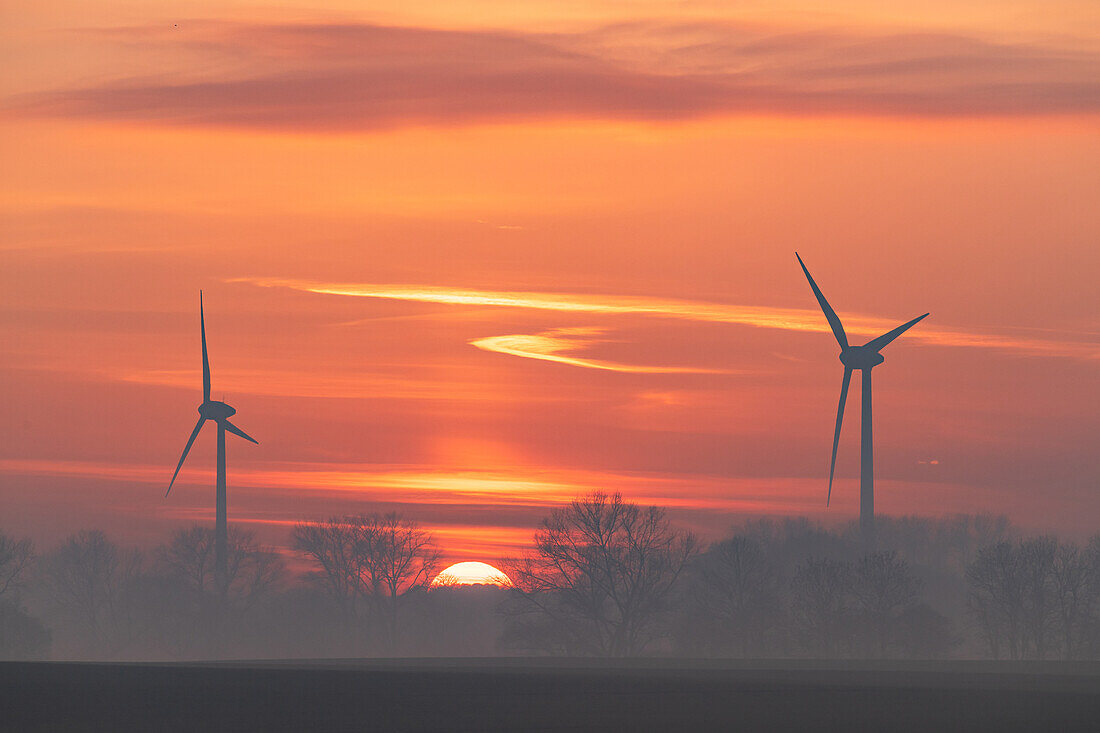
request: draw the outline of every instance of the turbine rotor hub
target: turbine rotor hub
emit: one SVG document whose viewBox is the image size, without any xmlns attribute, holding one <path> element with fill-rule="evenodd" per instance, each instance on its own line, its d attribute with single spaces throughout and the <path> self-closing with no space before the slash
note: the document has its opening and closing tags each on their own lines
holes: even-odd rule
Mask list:
<svg viewBox="0 0 1100 733">
<path fill-rule="evenodd" d="M 226 403 L 219 401 L 208 401 L 203 403 L 198 407 L 198 411 L 201 416 L 207 419 L 218 420 L 226 419 L 232 416 L 236 413 L 235 409 Z"/>
<path fill-rule="evenodd" d="M 861 346 L 854 346 L 846 349 L 842 350 L 839 356 L 841 362 L 847 367 L 851 369 L 869 369 L 884 362 L 884 357 L 877 351 Z"/>
</svg>

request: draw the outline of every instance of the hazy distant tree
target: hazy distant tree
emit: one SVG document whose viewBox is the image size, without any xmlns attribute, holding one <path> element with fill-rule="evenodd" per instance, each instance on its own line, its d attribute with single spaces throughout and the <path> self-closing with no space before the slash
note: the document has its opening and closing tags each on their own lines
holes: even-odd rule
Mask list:
<svg viewBox="0 0 1100 733">
<path fill-rule="evenodd" d="M 9 598 L 0 598 L 0 660 L 17 660 L 38 659 L 45 655 L 50 643 L 51 635 L 39 620 L 29 615 L 23 607 L 16 600 Z"/>
<path fill-rule="evenodd" d="M 1100 536 L 1095 536 L 1083 548 L 1075 543 L 1059 544 L 1050 567 L 1052 587 L 1055 599 L 1058 639 L 1064 657 L 1068 659 L 1093 657 L 1100 649 L 1096 649 L 1097 634 L 1100 630 L 1100 547 Z"/>
<path fill-rule="evenodd" d="M 817 655 L 836 656 L 850 645 L 853 573 L 851 563 L 823 558 L 810 558 L 796 568 L 792 584 L 791 611 L 794 628 L 805 650 Z"/>
<path fill-rule="evenodd" d="M 782 597 L 781 576 L 759 541 L 743 536 L 737 536 L 713 545 L 692 563 L 689 575 L 688 610 L 685 616 L 686 631 L 693 643 L 692 648 L 697 653 L 701 650 L 726 654 L 732 651 L 743 656 L 762 649 L 773 631 L 784 622 Z"/>
<path fill-rule="evenodd" d="M 185 587 L 203 593 L 211 589 L 214 584 L 214 530 L 197 525 L 190 528 L 177 530 L 168 544 L 158 547 L 155 553 L 158 569 L 167 575 L 183 583 Z"/>
<path fill-rule="evenodd" d="M 1013 540 L 1016 534 L 1007 516 L 988 514 L 959 514 L 948 518 L 936 525 L 935 546 L 944 556 L 951 568 L 961 575 L 965 575 L 967 567 L 975 561 L 982 550 L 988 547 Z"/>
<path fill-rule="evenodd" d="M 769 560 L 781 574 L 791 578 L 797 567 L 809 557 L 843 560 L 851 558 L 860 544 L 858 529 L 839 533 L 830 530 L 804 517 L 787 517 L 780 520 L 762 518 L 746 521 L 738 534 L 754 540 L 766 548 Z"/>
<path fill-rule="evenodd" d="M 33 545 L 30 539 L 16 540 L 0 532 L 0 598 L 19 589 L 26 582 L 29 571 L 34 558 Z"/>
<path fill-rule="evenodd" d="M 1078 656 L 1089 659 L 1100 659 L 1100 535 L 1093 535 L 1082 552 L 1088 567 L 1089 587 L 1087 610 L 1082 616 L 1080 631 Z"/>
<path fill-rule="evenodd" d="M 139 552 L 121 550 L 99 530 L 81 532 L 72 536 L 43 560 L 43 579 L 49 602 L 61 617 L 70 624 L 80 640 L 88 642 L 100 653 L 113 654 L 126 644 L 131 627 L 127 622 L 126 595 L 143 562 Z"/>
<path fill-rule="evenodd" d="M 1052 538 L 1037 538 L 1016 543 L 1004 542 L 989 546 L 980 551 L 975 561 L 968 566 L 966 576 L 970 588 L 969 601 L 971 612 L 994 657 L 1005 654 L 1013 659 L 1046 657 L 1051 643 L 1057 639 L 1058 593 L 1054 577 L 1057 544 Z"/>
<path fill-rule="evenodd" d="M 321 568 L 314 574 L 351 620 L 364 611 L 381 611 L 387 629 L 389 642 L 395 644 L 400 602 L 406 595 L 427 589 L 437 570 L 440 556 L 431 535 L 416 524 L 392 513 L 334 518 L 324 522 L 297 524 L 292 535 L 295 549 L 309 557 Z"/>
<path fill-rule="evenodd" d="M 232 603 L 247 607 L 280 583 L 285 576 L 285 564 L 279 554 L 258 546 L 253 533 L 230 526 L 228 534 L 228 597 Z M 189 589 L 203 595 L 215 593 L 215 531 L 202 525 L 176 531 L 169 544 L 159 547 L 156 553 L 158 568 L 167 575 L 181 582 Z"/>
<path fill-rule="evenodd" d="M 1057 593 L 1054 581 L 1054 567 L 1059 543 L 1052 537 L 1041 537 L 1021 542 L 1018 547 L 1022 562 L 1018 566 L 1023 573 L 1023 617 L 1025 638 L 1032 648 L 1035 658 L 1044 659 L 1050 654 L 1052 644 L 1057 644 Z"/>
<path fill-rule="evenodd" d="M 907 563 L 899 557 L 897 551 L 880 551 L 865 555 L 855 563 L 851 586 L 855 612 L 859 627 L 872 636 L 876 655 L 885 656 L 900 632 L 899 623 L 903 613 L 917 603 L 921 582 L 913 573 Z"/>
<path fill-rule="evenodd" d="M 1021 625 L 1022 589 L 1016 570 L 1017 557 L 1012 545 L 1006 541 L 981 549 L 975 561 L 968 566 L 966 571 L 969 588 L 969 607 L 979 631 L 988 644 L 991 655 L 999 660 L 1005 654 L 1014 660 L 1021 657 Z"/>
<path fill-rule="evenodd" d="M 513 614 L 512 637 L 518 643 L 545 650 L 613 656 L 639 655 L 664 632 L 661 623 L 672 602 L 672 592 L 687 563 L 698 551 L 694 535 L 673 528 L 662 509 L 655 507 L 644 508 L 623 500 L 622 495 L 596 492 L 575 500 L 543 520 L 535 534 L 535 550 L 508 565 L 507 572 L 514 585 L 508 610 Z"/>
</svg>

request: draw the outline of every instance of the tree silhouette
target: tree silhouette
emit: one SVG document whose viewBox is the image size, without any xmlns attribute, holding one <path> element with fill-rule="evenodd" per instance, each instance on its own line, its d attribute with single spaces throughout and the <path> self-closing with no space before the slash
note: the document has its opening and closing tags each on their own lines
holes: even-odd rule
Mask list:
<svg viewBox="0 0 1100 733">
<path fill-rule="evenodd" d="M 258 545 L 253 533 L 231 526 L 228 531 L 227 564 L 228 601 L 239 606 L 248 607 L 279 584 L 286 577 L 285 564 L 279 555 Z M 208 527 L 197 525 L 176 532 L 168 544 L 160 547 L 156 552 L 158 569 L 168 576 L 182 582 L 185 587 L 201 596 L 216 593 L 215 531 Z"/>
<path fill-rule="evenodd" d="M 1060 545 L 1057 549 L 1051 568 L 1051 578 L 1055 595 L 1063 654 L 1068 659 L 1078 658 L 1088 643 L 1089 626 L 1100 600 L 1100 554 L 1100 538 L 1093 538 L 1093 544 L 1083 549 L 1075 543 Z"/>
<path fill-rule="evenodd" d="M 408 593 L 427 589 L 439 568 L 440 554 L 433 544 L 432 536 L 414 523 L 392 513 L 374 518 L 370 530 L 362 535 L 367 544 L 365 548 L 370 561 L 367 565 L 371 573 L 371 583 L 375 597 L 381 598 L 386 605 L 389 636 L 391 642 L 396 640 L 398 625 L 398 608 L 401 597 Z"/>
<path fill-rule="evenodd" d="M 429 586 L 438 566 L 440 556 L 431 535 L 416 524 L 392 513 L 333 518 L 323 522 L 297 524 L 292 535 L 294 548 L 312 559 L 320 568 L 314 575 L 342 609 L 348 621 L 356 622 L 363 611 L 380 613 L 385 621 L 388 644 L 396 643 L 400 601 L 409 594 L 424 590 Z"/>
<path fill-rule="evenodd" d="M 49 646 L 51 635 L 41 622 L 27 613 L 18 597 L 18 593 L 28 582 L 34 558 L 33 544 L 30 539 L 16 540 L 0 531 L 0 659 L 31 659 L 42 655 Z"/>
<path fill-rule="evenodd" d="M 851 644 L 851 596 L 853 581 L 852 569 L 850 563 L 824 558 L 809 558 L 797 567 L 792 584 L 791 612 L 794 629 L 803 647 L 809 652 L 823 656 L 835 656 Z"/>
<path fill-rule="evenodd" d="M 918 599 L 921 583 L 904 560 L 900 559 L 896 551 L 880 551 L 865 555 L 856 562 L 852 576 L 851 588 L 854 599 L 854 609 L 858 618 L 873 638 L 876 654 L 884 657 L 899 634 L 903 614 L 914 606 Z"/>
<path fill-rule="evenodd" d="M 0 532 L 0 598 L 19 589 L 26 582 L 29 571 L 34 558 L 33 545 L 30 539 L 16 540 Z"/>
<path fill-rule="evenodd" d="M 762 649 L 768 637 L 784 620 L 782 577 L 760 542 L 744 536 L 736 536 L 713 545 L 692 563 L 688 595 L 689 603 L 686 626 L 694 649 L 722 650 L 748 656 L 752 650 Z"/>
<path fill-rule="evenodd" d="M 126 616 L 128 609 L 125 597 L 142 568 L 143 558 L 137 551 L 122 550 L 98 530 L 80 532 L 68 538 L 60 548 L 43 559 L 43 575 L 50 604 L 61 618 L 75 626 L 85 652 L 91 651 L 112 656 L 126 646 L 133 628 Z"/>
<path fill-rule="evenodd" d="M 671 605 L 672 591 L 687 563 L 697 552 L 698 543 L 692 534 L 674 529 L 661 508 L 643 508 L 623 500 L 622 495 L 594 492 L 554 511 L 536 530 L 533 551 L 508 565 L 507 573 L 513 582 L 512 602 L 508 609 L 515 619 L 511 639 L 526 646 L 608 656 L 624 656 L 639 654 L 664 632 L 660 623 Z"/>
<path fill-rule="evenodd" d="M 1044 537 L 1017 542 L 1001 542 L 983 549 L 967 568 L 966 575 L 969 586 L 969 608 L 994 657 L 998 658 L 1005 653 L 1012 659 L 1045 658 L 1057 636 L 1059 593 L 1055 579 L 1055 571 L 1058 546 L 1054 539 Z"/>
</svg>

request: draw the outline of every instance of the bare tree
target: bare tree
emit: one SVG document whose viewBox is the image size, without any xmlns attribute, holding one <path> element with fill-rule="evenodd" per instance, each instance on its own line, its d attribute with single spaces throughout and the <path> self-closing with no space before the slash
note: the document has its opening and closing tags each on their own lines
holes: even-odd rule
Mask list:
<svg viewBox="0 0 1100 733">
<path fill-rule="evenodd" d="M 857 615 L 873 637 L 878 655 L 886 656 L 891 644 L 899 635 L 899 625 L 904 614 L 917 603 L 921 584 L 908 565 L 895 551 L 878 551 L 861 557 L 855 564 L 851 587 Z"/>
<path fill-rule="evenodd" d="M 686 621 L 691 637 L 700 640 L 700 645 L 726 652 L 731 648 L 745 657 L 766 643 L 768 637 L 783 621 L 782 577 L 759 541 L 743 536 L 736 536 L 712 546 L 692 563 L 690 576 L 689 597 L 690 606 Z"/>
<path fill-rule="evenodd" d="M 0 532 L 0 599 L 6 594 L 18 590 L 26 581 L 29 570 L 34 558 L 33 545 L 30 539 L 16 540 Z"/>
<path fill-rule="evenodd" d="M 1005 652 L 1013 660 L 1021 657 L 1020 627 L 1022 623 L 1019 616 L 1021 590 L 1017 581 L 1014 565 L 1018 560 L 1011 544 L 1007 542 L 1001 542 L 980 550 L 974 562 L 967 566 L 966 575 L 970 587 L 968 605 L 980 633 L 989 645 L 990 654 L 998 660 Z"/>
<path fill-rule="evenodd" d="M 365 519 L 361 517 L 337 517 L 322 522 L 298 523 L 292 531 L 292 543 L 294 548 L 311 559 L 319 566 L 319 570 L 313 572 L 312 577 L 320 583 L 346 616 L 350 619 L 356 616 L 360 600 L 367 595 L 366 582 L 367 573 L 363 567 L 364 558 L 360 551 L 360 529 Z"/>
<path fill-rule="evenodd" d="M 1058 594 L 1054 578 L 1054 572 L 1057 543 L 1051 538 L 1037 538 L 1016 543 L 1003 542 L 984 548 L 967 568 L 966 575 L 970 588 L 969 603 L 971 612 L 994 657 L 999 657 L 1005 651 L 1011 659 L 1043 658 L 1047 655 L 1056 627 Z"/>
<path fill-rule="evenodd" d="M 27 613 L 17 595 L 27 582 L 34 556 L 33 544 L 30 539 L 16 540 L 0 531 L 0 659 L 32 659 L 44 654 L 49 645 L 51 636 L 41 622 Z"/>
<path fill-rule="evenodd" d="M 140 573 L 143 560 L 139 552 L 121 550 L 100 531 L 92 530 L 73 535 L 43 561 L 44 581 L 51 604 L 58 613 L 72 624 L 80 640 L 103 653 L 114 655 L 127 644 L 131 625 L 127 623 L 125 596 L 136 576 Z"/>
<path fill-rule="evenodd" d="M 837 656 L 842 649 L 850 644 L 853 573 L 851 563 L 823 558 L 809 558 L 797 568 L 793 579 L 791 605 L 792 619 L 803 646 L 809 652 L 826 656 Z"/>
<path fill-rule="evenodd" d="M 368 565 L 375 594 L 383 599 L 387 607 L 390 639 L 396 639 L 398 620 L 398 606 L 400 598 L 411 592 L 427 589 L 439 567 L 440 554 L 434 546 L 432 536 L 414 523 L 393 513 L 373 518 L 372 530 L 363 534 L 368 556 L 371 560 Z"/>
<path fill-rule="evenodd" d="M 622 656 L 642 653 L 662 632 L 660 623 L 670 606 L 672 591 L 687 563 L 697 552 L 697 541 L 692 534 L 674 529 L 661 508 L 643 508 L 623 500 L 622 495 L 596 492 L 575 500 L 543 520 L 535 535 L 535 550 L 507 567 L 514 586 L 510 610 L 526 633 L 518 632 L 525 644 L 537 645 L 539 635 L 548 646 L 607 656 Z"/>
<path fill-rule="evenodd" d="M 1068 660 L 1076 657 L 1080 650 L 1080 641 L 1085 623 L 1090 615 L 1095 599 L 1095 591 L 1088 554 L 1077 545 L 1072 543 L 1058 546 L 1051 568 L 1052 579 L 1055 593 L 1063 654 Z"/>
<path fill-rule="evenodd" d="M 247 608 L 281 582 L 286 575 L 285 564 L 279 555 L 258 545 L 253 533 L 232 526 L 228 533 L 227 560 L 228 570 L 227 582 L 229 602 Z M 176 532 L 171 541 L 157 550 L 157 564 L 163 572 L 181 582 L 189 589 L 201 595 L 216 593 L 215 532 L 210 527 L 194 526 Z"/>
<path fill-rule="evenodd" d="M 1061 544 L 1057 547 L 1050 569 L 1052 587 L 1055 599 L 1056 617 L 1062 653 L 1066 659 L 1087 658 L 1100 630 L 1100 560 L 1100 536 L 1094 536 L 1084 548 L 1075 543 Z"/>
<path fill-rule="evenodd" d="M 1021 542 L 1018 546 L 1021 561 L 1017 566 L 1023 574 L 1022 615 L 1026 641 L 1030 643 L 1036 658 L 1045 659 L 1050 652 L 1051 643 L 1056 643 L 1056 592 L 1053 575 L 1058 543 L 1054 537 L 1041 537 Z"/>
<path fill-rule="evenodd" d="M 1080 627 L 1079 650 L 1079 656 L 1091 659 L 1100 659 L 1100 535 L 1094 535 L 1090 539 L 1083 552 L 1088 569 L 1089 584 L 1087 609 L 1082 615 L 1082 622 Z"/>
<path fill-rule="evenodd" d="M 399 607 L 402 599 L 411 593 L 424 590 L 429 586 L 438 567 L 440 556 L 431 535 L 416 524 L 392 513 L 384 515 L 362 515 L 331 519 L 324 522 L 298 524 L 293 531 L 294 547 L 317 563 L 320 569 L 315 576 L 346 613 L 348 620 L 355 620 L 361 612 L 374 610 L 383 612 L 389 644 L 395 644 L 398 627 Z"/>
</svg>

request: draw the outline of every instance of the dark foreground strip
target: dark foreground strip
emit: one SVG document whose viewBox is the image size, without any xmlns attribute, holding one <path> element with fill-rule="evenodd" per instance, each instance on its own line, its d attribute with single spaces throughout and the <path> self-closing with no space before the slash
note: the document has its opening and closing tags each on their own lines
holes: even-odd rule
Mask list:
<svg viewBox="0 0 1100 733">
<path fill-rule="evenodd" d="M 377 664 L 283 664 L 193 665 L 0 663 L 0 730 L 26 731 L 770 731 L 774 730 L 913 731 L 1100 731 L 1100 675 L 1087 666 L 1070 674 L 977 671 L 948 667 L 916 670 L 844 669 L 723 668 L 716 665 L 583 665 L 523 663 L 434 664 L 429 661 Z"/>
</svg>

